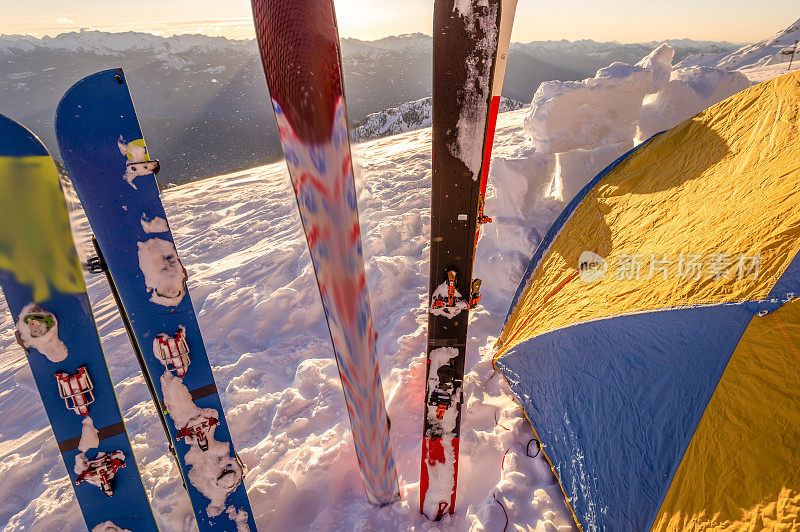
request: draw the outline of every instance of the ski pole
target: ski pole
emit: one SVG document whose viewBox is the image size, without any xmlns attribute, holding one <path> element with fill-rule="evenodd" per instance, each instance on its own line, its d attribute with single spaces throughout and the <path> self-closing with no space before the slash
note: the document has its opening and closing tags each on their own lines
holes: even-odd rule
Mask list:
<svg viewBox="0 0 800 532">
<path fill-rule="evenodd" d="M 172 443 L 162 406 L 157 397 L 154 385 L 147 370 L 142 351 L 134 335 L 130 321 L 122 302 L 115 283 L 107 266 L 96 238 L 92 237 L 92 243 L 97 255 L 87 261 L 90 273 L 104 273 L 110 288 L 141 371 L 155 407 L 163 429 L 167 439 L 169 451 L 173 456 L 178 467 L 184 489 L 188 491 L 186 480 L 178 459 L 177 453 Z"/>
</svg>

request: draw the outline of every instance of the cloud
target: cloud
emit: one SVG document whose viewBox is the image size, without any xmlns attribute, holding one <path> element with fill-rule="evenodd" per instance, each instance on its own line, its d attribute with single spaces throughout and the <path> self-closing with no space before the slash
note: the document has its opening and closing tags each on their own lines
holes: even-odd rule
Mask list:
<svg viewBox="0 0 800 532">
<path fill-rule="evenodd" d="M 64 17 L 61 17 L 56 19 L 57 24 L 62 25 L 74 25 L 74 21 L 72 19 Z"/>
</svg>

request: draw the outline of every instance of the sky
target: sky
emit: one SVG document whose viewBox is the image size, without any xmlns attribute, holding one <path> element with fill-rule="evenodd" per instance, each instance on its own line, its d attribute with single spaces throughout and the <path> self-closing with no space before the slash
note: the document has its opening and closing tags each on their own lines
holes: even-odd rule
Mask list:
<svg viewBox="0 0 800 532">
<path fill-rule="evenodd" d="M 512 41 L 593 39 L 599 41 L 641 42 L 678 38 L 738 42 L 750 42 L 767 38 L 800 18 L 800 4 L 795 0 L 645 0 L 581 0 L 561 1 L 519 0 Z M 138 0 L 134 3 L 118 3 L 105 0 L 0 0 L 0 34 L 30 34 L 38 37 L 89 28 L 107 31 L 146 31 L 162 35 L 181 33 L 199 33 L 237 38 L 253 38 L 250 2 L 245 0 Z M 335 0 L 340 36 L 369 40 L 391 35 L 418 32 L 432 34 L 433 0 Z"/>
</svg>

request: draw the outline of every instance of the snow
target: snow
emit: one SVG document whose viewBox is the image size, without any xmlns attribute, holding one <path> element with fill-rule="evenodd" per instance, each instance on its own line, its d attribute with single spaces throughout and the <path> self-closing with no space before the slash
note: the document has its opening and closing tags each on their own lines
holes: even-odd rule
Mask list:
<svg viewBox="0 0 800 532">
<path fill-rule="evenodd" d="M 638 66 L 632 66 L 621 63 L 615 63 L 598 71 L 595 77 L 578 82 L 562 82 L 554 81 L 542 83 L 534 95 L 529 114 L 525 117 L 525 129 L 532 138 L 536 151 L 543 154 L 564 152 L 577 149 L 590 150 L 599 146 L 629 142 L 634 136 L 644 97 L 653 84 L 653 70 Z"/>
<path fill-rule="evenodd" d="M 672 69 L 672 62 L 675 52 L 674 48 L 666 44 L 662 44 L 651 53 L 640 61 L 636 65 L 652 72 L 652 80 L 649 92 L 657 92 L 666 83 L 670 80 Z"/>
<path fill-rule="evenodd" d="M 646 96 L 638 122 L 637 142 L 642 142 L 654 134 L 664 130 L 692 116 L 698 112 L 748 87 L 751 83 L 747 76 L 737 71 L 730 72 L 711 67 L 696 67 L 679 68 L 673 71 L 671 80 L 666 83 L 658 93 Z"/>
<path fill-rule="evenodd" d="M 179 304 L 186 292 L 185 286 L 186 272 L 179 259 L 173 243 L 159 238 L 152 238 L 144 242 L 137 242 L 139 266 L 144 275 L 145 284 L 148 292 L 152 292 L 150 300 L 154 303 L 165 306 L 175 306 Z"/>
<path fill-rule="evenodd" d="M 27 72 L 17 73 L 8 74 L 7 78 L 14 80 L 22 79 L 33 76 L 37 73 L 32 72 L 28 71 Z"/>
<path fill-rule="evenodd" d="M 92 532 L 133 532 L 128 529 L 123 529 L 118 526 L 109 520 L 105 522 L 101 523 L 92 528 Z"/>
<path fill-rule="evenodd" d="M 235 507 L 230 506 L 225 510 L 228 516 L 237 526 L 237 532 L 250 532 L 250 528 L 248 524 L 248 513 L 242 509 L 237 511 Z"/>
<path fill-rule="evenodd" d="M 663 69 L 663 50 L 644 65 L 607 68 L 593 82 L 543 88 L 555 98 L 570 98 L 575 108 L 534 98 L 534 108 L 499 115 L 485 209 L 495 222 L 484 226 L 476 254 L 475 275 L 483 280 L 481 305 L 471 313 L 467 351 L 456 513 L 434 524 L 419 513 L 420 448 L 425 385 L 430 195 L 430 129 L 423 129 L 354 146 L 358 159 L 359 203 L 368 281 L 394 451 L 403 492 L 402 501 L 380 509 L 367 504 L 355 456 L 343 395 L 300 221 L 284 162 L 170 188 L 162 195 L 180 254 L 189 270 L 188 281 L 234 442 L 249 472 L 244 479 L 259 530 L 502 530 L 507 525 L 525 530 L 570 530 L 571 515 L 543 454 L 529 458 L 524 450 L 534 434 L 503 378 L 492 370 L 491 349 L 533 250 L 574 192 L 635 141 L 637 120 L 652 103 L 648 93 Z M 85 530 L 66 473 L 22 350 L 15 343 L 13 321 L 6 308 L 0 308 L 0 475 L 3 480 L 0 520 L 8 530 Z M 137 461 L 162 530 L 195 531 L 194 519 L 177 470 L 103 276 L 88 277 L 90 295 Z M 683 82 L 699 97 L 665 107 L 673 118 L 689 112 L 735 87 L 720 73 L 699 68 L 690 78 L 675 72 L 659 91 L 668 91 L 671 81 Z M 786 72 L 786 63 L 744 69 L 751 83 Z M 548 118 L 529 131 L 526 115 L 544 116 Z M 189 421 L 195 414 L 172 405 L 171 413 Z M 180 380 L 165 371 L 164 378 L 180 392 Z M 618 121 L 607 119 L 591 105 L 600 105 Z M 609 99 L 596 99 L 592 91 L 604 91 Z"/>
<path fill-rule="evenodd" d="M 483 130 L 486 124 L 488 98 L 490 90 L 489 81 L 491 73 L 491 62 L 484 59 L 494 55 L 497 43 L 497 28 L 491 21 L 496 20 L 497 3 L 491 4 L 486 0 L 458 0 L 454 5 L 454 12 L 464 19 L 463 23 L 468 35 L 476 40 L 473 53 L 466 58 L 467 78 L 458 95 L 460 114 L 456 125 L 457 135 L 456 141 L 451 143 L 449 147 L 451 153 L 463 162 L 471 172 L 474 180 L 478 180 L 483 156 Z"/>
<path fill-rule="evenodd" d="M 680 63 L 678 67 L 701 66 L 711 66 L 725 70 L 739 70 L 780 65 L 786 70 L 792 56 L 791 54 L 797 40 L 800 40 L 800 18 L 793 24 L 769 38 L 756 43 L 746 45 L 727 55 L 713 54 L 702 54 L 689 56 Z M 794 57 L 795 64 L 800 58 L 800 46 L 798 46 L 798 52 Z"/>
<path fill-rule="evenodd" d="M 82 420 L 82 430 L 81 437 L 79 441 L 78 448 L 81 453 L 85 453 L 90 449 L 98 447 L 99 443 L 99 438 L 98 433 L 93 424 L 93 420 L 87 416 Z"/>
<path fill-rule="evenodd" d="M 533 149 L 528 165 L 547 167 L 550 176 L 545 195 L 567 203 L 587 182 L 587 176 L 593 176 L 624 153 L 654 134 L 667 129 L 712 105 L 750 86 L 753 82 L 742 72 L 725 70 L 711 66 L 690 66 L 675 68 L 671 65 L 674 54 L 673 47 L 663 44 L 635 65 L 616 63 L 597 71 L 596 77 L 570 82 L 551 81 L 542 83 L 536 92 L 524 121 L 525 132 L 531 137 Z"/>
<path fill-rule="evenodd" d="M 17 320 L 17 327 L 21 344 L 27 349 L 33 348 L 54 363 L 63 361 L 68 355 L 67 346 L 58 338 L 58 321 L 54 315 L 34 303 L 30 303 L 22 309 Z M 26 322 L 23 318 L 32 314 L 45 315 L 55 322 L 49 330 L 44 322 L 38 320 L 30 319 Z"/>
<path fill-rule="evenodd" d="M 159 217 L 155 217 L 151 220 L 147 220 L 146 215 L 142 214 L 141 223 L 143 230 L 147 233 L 164 233 L 169 231 L 169 228 L 167 222 L 164 218 Z"/>
</svg>

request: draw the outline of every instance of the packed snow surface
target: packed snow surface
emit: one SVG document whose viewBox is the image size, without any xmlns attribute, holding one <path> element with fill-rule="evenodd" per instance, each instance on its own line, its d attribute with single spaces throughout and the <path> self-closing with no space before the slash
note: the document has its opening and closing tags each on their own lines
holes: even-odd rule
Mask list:
<svg viewBox="0 0 800 532">
<path fill-rule="evenodd" d="M 188 281 L 234 442 L 250 473 L 244 478 L 258 530 L 504 530 L 571 530 L 571 515 L 543 454 L 527 457 L 525 448 L 534 435 L 502 377 L 491 369 L 491 349 L 533 250 L 574 192 L 636 141 L 635 115 L 677 77 L 665 82 L 665 50 L 638 66 L 611 66 L 594 81 L 565 87 L 543 87 L 554 98 L 572 98 L 573 110 L 552 101 L 543 125 L 528 131 L 526 113 L 541 117 L 537 99 L 531 108 L 499 116 L 485 210 L 495 221 L 483 227 L 475 262 L 475 276 L 483 279 L 481 306 L 471 312 L 467 350 L 456 513 L 434 524 L 419 514 L 419 477 L 425 377 L 430 201 L 430 128 L 356 145 L 360 213 L 369 286 L 394 451 L 402 488 L 402 501 L 380 509 L 367 504 L 353 448 L 345 405 L 319 296 L 285 164 L 280 163 L 188 184 L 165 191 L 163 198 L 179 251 L 189 271 Z M 0 470 L 0 520 L 7 530 L 85 530 L 83 522 L 22 350 L 15 344 L 13 319 L 0 301 Z M 139 467 L 162 530 L 196 530 L 192 511 L 103 276 L 88 278 L 98 324 Z M 697 75 L 711 99 L 725 79 L 716 72 L 699 70 Z M 676 98 L 672 116 L 700 111 L 692 107 L 708 100 L 694 99 L 683 107 Z M 774 70 L 747 69 L 749 80 L 764 80 L 787 70 Z M 603 104 L 608 114 L 623 117 L 616 125 L 591 109 L 593 104 Z M 595 99 L 590 89 L 599 85 L 609 98 Z M 554 130 L 560 130 L 564 145 L 554 150 Z M 533 148 L 545 140 L 551 151 Z"/>
</svg>

